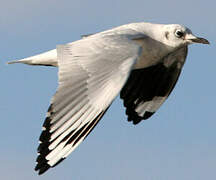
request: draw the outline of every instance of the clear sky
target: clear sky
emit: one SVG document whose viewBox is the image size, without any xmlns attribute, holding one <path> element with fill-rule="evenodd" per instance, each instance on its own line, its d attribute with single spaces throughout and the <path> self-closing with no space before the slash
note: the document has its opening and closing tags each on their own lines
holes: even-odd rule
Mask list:
<svg viewBox="0 0 216 180">
<path fill-rule="evenodd" d="M 133 179 L 158 180 L 199 180 L 216 178 L 216 130 L 215 106 L 216 96 L 216 61 L 215 57 L 216 27 L 216 13 L 215 9 L 216 3 L 212 0 L 183 0 L 179 1 L 167 0 L 160 1 L 156 0 L 149 1 L 137 0 L 111 0 L 107 1 L 97 0 L 84 0 L 80 1 L 62 0 L 9 0 L 5 1 L 1 0 L 0 13 L 0 80 L 1 84 L 0 95 L 0 112 L 1 116 L 0 137 L 0 179 L 9 180 L 25 179 L 32 180 L 87 180 L 129 180 Z M 57 85 L 57 69 L 46 67 L 35 67 L 24 65 L 5 65 L 7 61 L 31 56 L 54 48 L 58 44 L 62 44 L 79 39 L 81 35 L 102 31 L 112 27 L 132 22 L 139 22 L 144 21 L 159 23 L 177 23 L 187 25 L 196 35 L 207 38 L 211 42 L 211 46 L 203 45 L 190 45 L 188 57 L 181 76 L 173 92 L 166 102 L 152 118 L 135 126 L 127 121 L 122 102 L 118 97 L 104 117 L 88 138 L 61 164 L 39 177 L 34 170 L 38 140 L 50 99 L 55 92 Z"/>
</svg>

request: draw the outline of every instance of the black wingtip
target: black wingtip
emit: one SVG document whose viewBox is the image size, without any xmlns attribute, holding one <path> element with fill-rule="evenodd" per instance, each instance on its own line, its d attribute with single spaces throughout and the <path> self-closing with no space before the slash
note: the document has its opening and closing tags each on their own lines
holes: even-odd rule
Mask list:
<svg viewBox="0 0 216 180">
<path fill-rule="evenodd" d="M 51 166 L 47 164 L 44 164 L 43 167 L 42 167 L 39 169 L 36 168 L 37 166 L 35 168 L 36 171 L 39 170 L 38 173 L 38 175 L 40 175 L 46 172 Z"/>
<path fill-rule="evenodd" d="M 64 160 L 66 158 L 61 158 L 57 163 L 52 166 L 51 166 L 46 162 L 48 161 L 44 161 L 37 164 L 34 170 L 37 171 L 38 171 L 38 175 L 40 175 L 44 173 L 51 168 L 56 166 Z"/>
<path fill-rule="evenodd" d="M 51 119 L 49 115 L 48 117 L 47 116 L 43 125 L 44 130 L 42 132 L 39 139 L 40 143 L 37 150 L 39 154 L 36 160 L 37 164 L 35 168 L 35 171 L 38 171 L 39 176 L 40 175 L 47 171 L 51 166 L 49 165 L 47 159 L 46 161 L 46 157 L 50 152 L 49 148 L 51 133 L 49 132 L 50 130 L 51 123 L 50 125 L 50 123 Z M 48 110 L 48 111 L 50 114 L 50 115 L 53 114 L 52 110 L 52 106 L 51 104 Z"/>
<path fill-rule="evenodd" d="M 139 116 L 135 111 L 130 111 L 129 107 L 126 111 L 127 116 L 128 114 L 128 119 L 129 123 L 131 120 L 135 126 L 136 125 L 143 120 L 146 120 L 152 116 L 155 112 L 150 112 L 146 111 L 143 117 Z"/>
<path fill-rule="evenodd" d="M 48 165 L 47 160 L 42 159 L 44 160 L 42 161 L 37 162 L 37 164 L 35 168 L 35 171 L 37 171 Z"/>
<path fill-rule="evenodd" d="M 146 111 L 143 117 L 144 121 L 145 120 L 151 117 L 155 112 L 152 112 Z"/>
</svg>

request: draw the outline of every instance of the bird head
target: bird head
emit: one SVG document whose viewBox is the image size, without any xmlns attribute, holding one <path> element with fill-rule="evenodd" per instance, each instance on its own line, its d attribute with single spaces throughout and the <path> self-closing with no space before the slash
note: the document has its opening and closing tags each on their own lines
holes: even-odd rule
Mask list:
<svg viewBox="0 0 216 180">
<path fill-rule="evenodd" d="M 210 44 L 208 40 L 200 37 L 195 36 L 190 29 L 184 26 L 176 24 L 171 24 L 173 25 L 167 25 L 163 27 L 165 27 L 164 32 L 164 42 L 169 46 L 173 47 L 177 47 L 191 44 L 195 43 Z"/>
</svg>

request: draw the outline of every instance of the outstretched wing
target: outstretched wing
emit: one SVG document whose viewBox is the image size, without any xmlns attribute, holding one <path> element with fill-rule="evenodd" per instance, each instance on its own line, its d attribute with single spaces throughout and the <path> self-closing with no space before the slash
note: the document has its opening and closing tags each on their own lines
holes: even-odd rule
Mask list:
<svg viewBox="0 0 216 180">
<path fill-rule="evenodd" d="M 35 170 L 39 170 L 39 174 L 43 173 L 51 167 L 55 166 L 70 154 L 85 138 L 91 131 L 99 121 L 121 89 L 126 81 L 133 65 L 140 54 L 141 49 L 138 45 L 126 38 L 116 36 L 100 37 L 91 37 L 83 39 L 67 45 L 62 45 L 57 47 L 57 53 L 59 69 L 59 86 L 56 93 L 52 99 L 50 107 L 48 111 L 46 119 L 43 126 L 43 131 L 40 137 L 40 144 L 38 148 L 38 153 L 37 164 Z"/>
<path fill-rule="evenodd" d="M 126 83 L 121 91 L 120 96 L 123 100 L 126 108 L 126 113 L 128 116 L 128 121 L 133 121 L 134 124 L 136 124 L 143 120 L 147 119 L 152 116 L 167 98 L 176 84 L 187 55 L 187 47 L 183 47 L 165 57 L 160 63 L 143 69 L 133 69 Z"/>
</svg>

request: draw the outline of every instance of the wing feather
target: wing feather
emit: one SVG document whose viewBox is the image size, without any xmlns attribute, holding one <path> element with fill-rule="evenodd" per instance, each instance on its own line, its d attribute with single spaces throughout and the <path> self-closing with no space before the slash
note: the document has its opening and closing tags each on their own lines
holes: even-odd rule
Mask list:
<svg viewBox="0 0 216 180">
<path fill-rule="evenodd" d="M 81 143 L 97 124 L 121 89 L 126 81 L 133 66 L 139 56 L 141 51 L 141 47 L 130 40 L 120 36 L 96 38 L 90 36 L 74 43 L 58 46 L 57 51 L 59 71 L 59 86 L 56 93 L 52 98 L 50 107 L 48 111 L 46 119 L 43 126 L 43 131 L 40 137 L 40 144 L 38 148 L 39 155 L 37 159 L 37 164 L 35 170 L 39 170 L 39 174 L 43 173 L 51 167 L 53 167 L 64 159 Z"/>
<path fill-rule="evenodd" d="M 147 119 L 153 115 L 163 103 L 167 98 L 173 89 L 177 81 L 186 58 L 187 52 L 187 47 L 183 47 L 163 58 L 158 64 L 142 69 L 136 69 L 132 71 L 126 83 L 121 91 L 120 96 L 124 101 L 124 105 L 126 108 L 126 113 L 128 116 L 128 121 L 133 121 L 134 124 L 136 124 L 143 120 Z"/>
</svg>

